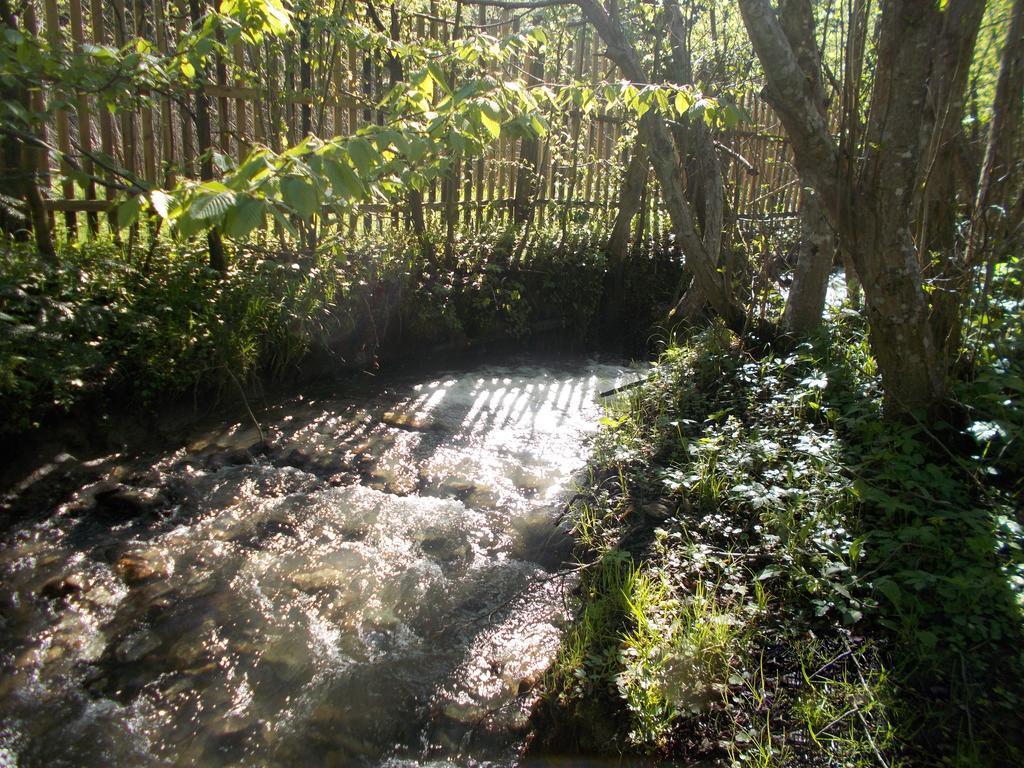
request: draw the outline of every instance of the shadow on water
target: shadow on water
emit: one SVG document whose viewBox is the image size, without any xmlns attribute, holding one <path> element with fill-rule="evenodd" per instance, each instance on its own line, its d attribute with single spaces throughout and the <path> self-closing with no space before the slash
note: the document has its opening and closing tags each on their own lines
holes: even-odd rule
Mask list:
<svg viewBox="0 0 1024 768">
<path fill-rule="evenodd" d="M 572 475 L 586 460 L 585 440 L 600 412 L 595 393 L 635 375 L 616 366 L 580 362 L 556 367 L 485 368 L 418 381 L 406 379 L 354 403 L 325 388 L 269 405 L 260 415 L 263 433 L 241 421 L 228 428 L 197 429 L 170 450 L 150 457 L 105 459 L 62 503 L 7 533 L 0 559 L 0 617 L 5 631 L 0 646 L 0 757 L 16 757 L 19 765 L 148 765 L 159 759 L 174 764 L 376 765 L 492 759 L 512 765 L 528 725 L 535 684 L 555 651 L 565 614 L 565 578 L 557 574 L 572 545 L 553 521 Z"/>
</svg>

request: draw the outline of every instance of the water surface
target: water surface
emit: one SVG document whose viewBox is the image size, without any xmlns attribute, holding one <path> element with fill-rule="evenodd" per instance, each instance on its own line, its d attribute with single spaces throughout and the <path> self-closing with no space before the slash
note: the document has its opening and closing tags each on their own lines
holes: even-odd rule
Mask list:
<svg viewBox="0 0 1024 768">
<path fill-rule="evenodd" d="M 259 413 L 263 434 L 249 421 L 197 432 L 148 460 L 103 457 L 67 504 L 4 536 L 0 553 L 0 765 L 45 766 L 255 765 L 328 766 L 518 765 L 539 677 L 557 649 L 566 613 L 569 536 L 556 524 L 575 473 L 582 468 L 602 408 L 597 393 L 639 377 L 635 370 L 590 361 L 556 366 L 483 367 L 406 381 L 357 400 L 330 389 L 287 400 Z"/>
</svg>

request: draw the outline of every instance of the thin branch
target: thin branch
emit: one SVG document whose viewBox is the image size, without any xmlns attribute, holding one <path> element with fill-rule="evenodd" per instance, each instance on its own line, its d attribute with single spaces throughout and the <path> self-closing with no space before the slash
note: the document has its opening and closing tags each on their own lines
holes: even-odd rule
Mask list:
<svg viewBox="0 0 1024 768">
<path fill-rule="evenodd" d="M 468 5 L 495 7 L 506 9 L 537 9 L 556 6 L 573 5 L 579 4 L 574 0 L 465 0 Z"/>
<path fill-rule="evenodd" d="M 755 176 L 759 174 L 759 170 L 748 160 L 736 151 L 724 144 L 718 141 L 714 141 L 714 146 L 718 149 L 736 160 L 739 164 L 743 166 L 748 175 Z"/>
<path fill-rule="evenodd" d="M 84 171 L 81 166 L 72 155 L 63 152 L 59 149 L 37 137 L 6 126 L 0 126 L 0 134 L 8 135 L 26 143 L 54 154 L 76 172 L 103 186 L 117 191 L 136 192 L 146 192 L 146 188 L 141 186 L 133 179 L 107 164 L 101 158 L 91 152 L 83 152 L 76 142 L 75 147 L 84 155 L 117 176 L 131 182 L 131 185 L 120 184 Z"/>
</svg>

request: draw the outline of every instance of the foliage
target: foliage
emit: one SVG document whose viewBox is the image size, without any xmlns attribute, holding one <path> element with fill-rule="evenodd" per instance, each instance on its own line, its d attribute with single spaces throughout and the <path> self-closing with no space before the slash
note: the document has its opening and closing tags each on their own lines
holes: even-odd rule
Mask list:
<svg viewBox="0 0 1024 768">
<path fill-rule="evenodd" d="M 237 389 L 237 382 L 280 379 L 297 371 L 311 354 L 328 358 L 332 368 L 372 366 L 378 357 L 400 355 L 404 350 L 465 339 L 526 336 L 540 324 L 577 335 L 592 325 L 598 309 L 604 260 L 597 232 L 585 227 L 536 231 L 518 261 L 509 261 L 517 238 L 501 227 L 460 234 L 457 262 L 442 267 L 425 258 L 415 236 L 367 234 L 324 242 L 314 257 L 254 243 L 239 249 L 226 276 L 210 271 L 200 250 L 161 241 L 147 263 L 129 262 L 123 247 L 106 240 L 64 248 L 60 268 L 42 266 L 28 247 L 12 248 L 0 256 L 0 401 L 7 415 L 4 431 L 23 431 L 53 409 L 66 410 L 86 397 L 102 395 L 113 387 L 130 386 L 132 396 L 145 403 L 194 389 Z"/>
<path fill-rule="evenodd" d="M 120 178 L 112 184 L 122 191 L 116 222 L 119 228 L 129 227 L 148 208 L 171 225 L 183 239 L 209 228 L 219 228 L 232 238 L 243 240 L 270 217 L 296 238 L 295 221 L 309 222 L 326 211 L 342 213 L 361 203 L 393 201 L 410 190 L 421 190 L 446 175 L 454 162 L 478 155 L 502 137 L 541 136 L 548 130 L 544 115 L 572 107 L 588 114 L 601 103 L 606 110 L 621 107 L 636 119 L 653 108 L 671 118 L 700 119 L 730 127 L 749 117 L 732 103 L 707 95 L 689 84 L 634 84 L 627 81 L 528 86 L 517 80 L 502 80 L 489 73 L 526 49 L 544 49 L 548 36 L 538 27 L 497 38 L 473 29 L 443 48 L 432 41 L 397 42 L 374 28 L 367 19 L 352 11 L 349 16 L 313 16 L 360 50 L 387 55 L 400 62 L 405 74 L 374 107 L 383 119 L 353 135 L 322 140 L 308 136 L 282 153 L 260 146 L 236 166 L 231 156 L 214 153 L 223 179 L 199 181 L 184 179 L 176 189 L 161 190 L 118 167 L 113 158 L 95 155 L 100 164 Z M 121 48 L 89 44 L 76 51 L 53 49 L 44 38 L 21 30 L 5 29 L 0 52 L 0 83 L 52 90 L 42 113 L 31 113 L 15 100 L 4 101 L 2 117 L 22 134 L 34 134 L 60 109 L 73 108 L 81 93 L 95 94 L 110 112 L 151 106 L 152 94 L 183 98 L 203 83 L 205 70 L 215 57 L 227 56 L 234 41 L 258 42 L 263 36 L 280 37 L 292 30 L 292 16 L 277 0 L 226 0 L 191 27 L 170 53 L 162 54 L 141 37 Z M 73 157 L 62 172 L 71 179 L 86 184 L 89 178 Z M 310 10 L 302 9 L 302 22 L 309 23 Z"/>
<path fill-rule="evenodd" d="M 725 332 L 712 328 L 687 345 L 669 347 L 650 381 L 607 418 L 588 497 L 576 516 L 585 559 L 581 612 L 549 680 L 550 706 L 564 718 L 601 716 L 619 747 L 693 760 L 711 757 L 738 764 L 904 764 L 1013 764 L 1024 755 L 1014 724 L 1023 694 L 1024 537 L 1018 504 L 1022 487 L 1019 326 L 1010 312 L 989 343 L 998 345 L 960 392 L 967 418 L 929 424 L 882 421 L 881 395 L 859 315 L 840 307 L 819 339 L 787 353 L 749 356 Z M 1013 276 L 993 291 L 1007 307 Z"/>
<path fill-rule="evenodd" d="M 218 11 L 211 10 L 178 41 L 174 50 L 164 54 L 143 38 L 134 39 L 122 47 L 89 43 L 76 50 L 53 48 L 45 37 L 23 30 L 4 28 L 0 48 L 0 83 L 5 89 L 14 86 L 52 90 L 42 113 L 30 113 L 15 101 L 5 100 L 0 107 L 0 118 L 7 124 L 29 132 L 44 122 L 58 109 L 74 108 L 81 94 L 95 94 L 108 111 L 133 108 L 149 99 L 148 93 L 183 95 L 193 88 L 197 77 L 214 55 L 224 53 L 230 45 L 239 40 L 256 43 L 266 35 L 281 35 L 291 27 L 290 15 L 279 0 L 224 0 Z"/>
<path fill-rule="evenodd" d="M 362 202 L 390 203 L 412 190 L 421 191 L 447 174 L 455 161 L 476 157 L 501 138 L 541 137 L 548 129 L 542 113 L 574 106 L 588 112 L 596 107 L 596 92 L 590 84 L 528 88 L 518 81 L 503 81 L 490 76 L 463 79 L 456 89 L 441 63 L 431 61 L 392 89 L 378 106 L 389 116 L 382 124 L 365 127 L 356 134 L 322 141 L 311 136 L 281 154 L 260 147 L 220 181 L 185 181 L 177 191 L 154 190 L 128 197 L 121 205 L 126 214 L 118 223 L 123 227 L 133 223 L 145 204 L 170 223 L 183 238 L 212 227 L 221 227 L 230 237 L 245 238 L 270 216 L 294 237 L 298 235 L 292 221 L 312 222 L 326 211 L 345 212 Z M 746 118 L 738 107 L 704 96 L 690 86 L 636 86 L 627 82 L 607 84 L 601 91 L 606 108 L 621 104 L 638 118 L 653 108 L 675 118 L 698 119 L 732 125 Z M 522 35 L 498 41 L 478 36 L 456 44 L 451 60 L 482 65 L 499 63 L 537 37 Z"/>
</svg>

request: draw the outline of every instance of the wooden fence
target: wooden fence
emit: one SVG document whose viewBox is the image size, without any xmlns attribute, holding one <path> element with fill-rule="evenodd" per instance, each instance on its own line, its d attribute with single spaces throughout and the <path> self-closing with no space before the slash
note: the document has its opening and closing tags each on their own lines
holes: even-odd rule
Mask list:
<svg viewBox="0 0 1024 768">
<path fill-rule="evenodd" d="M 287 38 L 233 46 L 229 56 L 216 57 L 204 88 L 208 98 L 211 149 L 239 160 L 258 144 L 278 151 L 298 142 L 307 133 L 323 137 L 351 133 L 381 118 L 375 107 L 390 82 L 383 57 L 345 45 L 314 19 L 297 19 L 297 29 Z M 599 108 L 587 114 L 570 110 L 548 116 L 551 130 L 539 143 L 502 138 L 481 157 L 459 164 L 455 184 L 436 183 L 423 195 L 427 216 L 456 217 L 469 224 L 508 216 L 516 197 L 517 169 L 525 163 L 535 167 L 538 181 L 530 191 L 538 224 L 556 216 L 608 220 L 615 214 L 620 174 L 628 158 L 632 134 L 621 114 Z M 70 156 L 102 153 L 130 174 L 152 184 L 170 186 L 179 178 L 196 176 L 202 149 L 191 103 L 154 95 L 150 107 L 112 114 L 88 94 L 80 94 L 72 107 L 56 111 L 42 138 Z M 29 30 L 42 30 L 52 46 L 80 48 L 88 43 L 121 46 L 141 36 L 165 54 L 190 25 L 188 0 L 29 0 L 24 23 Z M 747 93 L 742 104 L 754 119 L 720 137 L 729 204 L 737 217 L 754 219 L 787 215 L 796 210 L 799 189 L 788 146 L 776 116 L 760 98 Z M 590 26 L 579 24 L 551 31 L 543 61 L 527 53 L 509 60 L 500 76 L 536 83 L 599 82 L 619 79 L 614 67 L 601 55 L 603 47 Z M 43 183 L 50 192 L 49 209 L 63 213 L 70 237 L 97 231 L 99 214 L 110 209 L 111 190 L 64 180 L 58 189 Z M 437 0 L 432 0 L 429 13 L 404 14 L 394 21 L 390 33 L 399 39 L 432 39 L 448 44 L 453 24 L 439 15 Z M 516 31 L 522 20 L 508 11 L 478 7 L 470 25 L 497 37 Z M 654 177 L 648 181 L 637 232 L 657 236 L 665 221 Z M 396 209 L 366 204 L 341 224 L 380 227 L 403 220 Z M 48 175 L 59 159 L 41 153 L 42 172 Z M 86 169 L 102 176 L 106 170 L 84 159 Z M 88 216 L 90 227 L 79 227 L 82 213 Z M 39 106 L 48 95 L 35 93 Z"/>
</svg>

